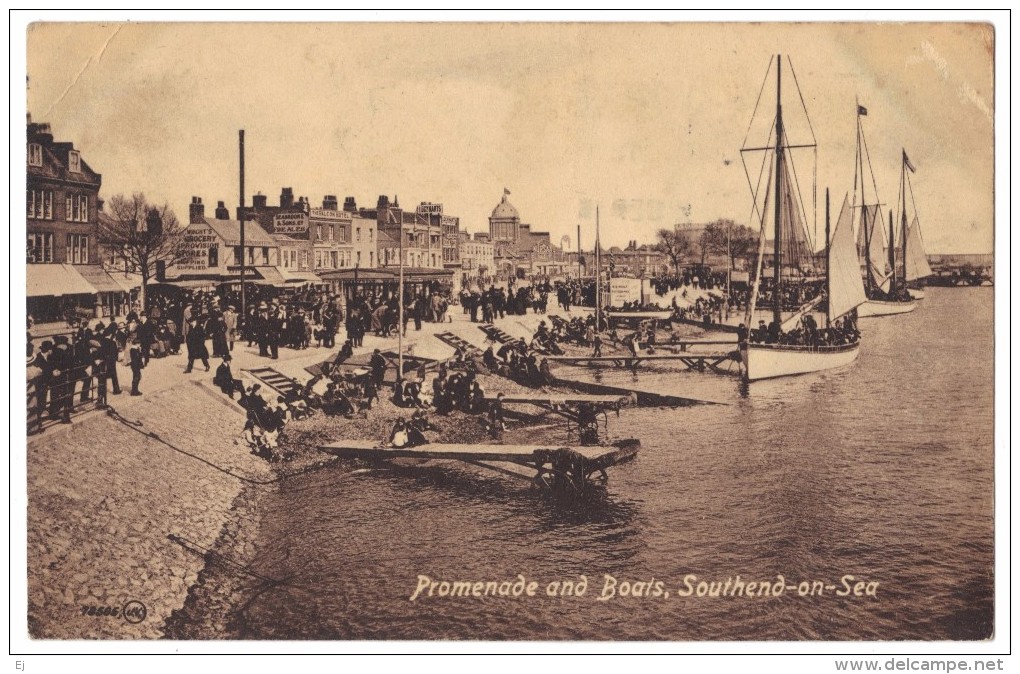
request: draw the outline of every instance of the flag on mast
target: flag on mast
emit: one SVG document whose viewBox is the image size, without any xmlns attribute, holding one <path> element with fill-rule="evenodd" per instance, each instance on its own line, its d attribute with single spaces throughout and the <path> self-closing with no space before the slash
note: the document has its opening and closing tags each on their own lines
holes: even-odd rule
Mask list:
<svg viewBox="0 0 1020 674">
<path fill-rule="evenodd" d="M 912 173 L 916 173 L 916 169 L 909 159 L 904 150 L 903 151 L 903 159 L 904 163 L 907 167 Z"/>
<path fill-rule="evenodd" d="M 858 105 L 858 107 L 857 111 L 859 116 L 867 116 L 868 114 L 867 108 L 861 105 Z"/>
<path fill-rule="evenodd" d="M 504 195 L 510 195 L 511 193 L 511 192 L 508 187 L 507 189 L 505 186 L 504 191 Z"/>
</svg>

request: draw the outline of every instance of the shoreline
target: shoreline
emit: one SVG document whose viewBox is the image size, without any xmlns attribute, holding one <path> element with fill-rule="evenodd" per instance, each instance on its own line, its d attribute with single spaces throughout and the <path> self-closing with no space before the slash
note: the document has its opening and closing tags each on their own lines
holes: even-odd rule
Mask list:
<svg viewBox="0 0 1020 674">
<path fill-rule="evenodd" d="M 143 398 L 110 397 L 116 413 L 90 412 L 69 427 L 52 429 L 30 441 L 28 468 L 29 517 L 28 536 L 29 634 L 34 639 L 250 639 L 244 620 L 244 608 L 257 594 L 281 580 L 261 577 L 256 567 L 260 546 L 262 504 L 269 489 L 304 472 L 334 467 L 352 470 L 364 464 L 319 453 L 316 446 L 341 439 L 384 439 L 397 416 L 408 417 L 415 410 L 396 407 L 386 396 L 372 409 L 352 419 L 316 414 L 309 419 L 291 422 L 280 440 L 281 449 L 294 451 L 293 460 L 275 464 L 253 455 L 240 437 L 246 412 L 211 385 L 211 375 L 182 376 L 180 358 L 154 360 Z M 484 340 L 478 324 L 459 316 L 451 323 L 425 324 L 426 330 L 408 332 L 404 345 L 426 357 L 448 358 L 453 350 L 433 337 L 434 332 L 451 330 L 477 345 Z M 427 433 L 431 441 L 493 443 L 480 416 L 456 412 L 447 417 L 429 413 L 438 431 Z M 333 356 L 332 350 L 293 351 L 271 365 L 291 377 L 307 379 L 306 366 Z M 514 337 L 529 337 L 547 314 L 510 315 L 496 323 Z M 478 377 L 487 393 L 535 391 L 482 369 Z M 234 355 L 240 369 L 267 364 L 250 349 L 239 348 Z M 133 601 L 145 605 L 145 618 L 134 624 L 122 614 Z M 360 352 L 391 346 L 392 339 L 369 338 Z M 527 425 L 515 420 L 507 434 L 528 430 Z M 541 388 L 547 393 L 570 389 L 555 383 Z"/>
</svg>

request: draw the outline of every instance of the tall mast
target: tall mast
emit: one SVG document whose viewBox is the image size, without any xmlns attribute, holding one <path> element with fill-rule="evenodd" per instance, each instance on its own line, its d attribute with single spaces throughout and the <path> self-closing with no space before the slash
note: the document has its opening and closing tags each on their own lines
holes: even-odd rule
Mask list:
<svg viewBox="0 0 1020 674">
<path fill-rule="evenodd" d="M 865 249 L 866 275 L 865 279 L 867 290 L 872 290 L 872 267 L 870 255 L 871 250 L 871 230 L 868 223 L 868 210 L 866 206 L 863 165 L 863 154 L 861 140 L 860 104 L 858 104 L 856 113 L 857 127 L 858 165 L 860 170 L 861 184 L 861 203 L 862 227 L 864 231 L 865 243 Z"/>
<path fill-rule="evenodd" d="M 829 303 L 832 301 L 831 288 L 831 253 L 829 189 L 826 187 L 825 204 L 825 226 L 826 258 L 826 327 L 831 327 L 831 312 Z"/>
<path fill-rule="evenodd" d="M 890 295 L 895 295 L 896 291 L 896 277 L 895 254 L 895 248 L 893 244 L 894 240 L 893 215 L 892 210 L 889 209 L 888 219 L 889 225 L 889 245 L 888 250 L 890 269 L 891 267 L 890 286 Z"/>
<path fill-rule="evenodd" d="M 781 100 L 781 55 L 777 55 L 777 101 L 776 124 L 776 166 L 775 189 L 775 218 L 774 241 L 774 296 L 773 319 L 777 324 L 781 324 L 781 215 L 783 160 L 783 149 L 782 145 L 783 135 Z"/>
<path fill-rule="evenodd" d="M 599 221 L 599 208 L 597 205 L 596 210 L 596 226 L 595 249 L 596 271 L 596 293 L 595 297 L 596 311 L 596 332 L 600 331 L 601 323 L 601 251 Z"/>
<path fill-rule="evenodd" d="M 906 286 L 907 278 L 907 224 L 906 205 L 905 201 L 907 196 L 906 189 L 906 179 L 905 175 L 906 167 L 906 158 L 905 149 L 902 150 L 901 173 L 901 199 L 902 203 L 901 230 L 903 273 L 904 286 Z"/>
<path fill-rule="evenodd" d="M 399 253 L 398 308 L 398 322 L 397 326 L 398 338 L 398 365 L 397 380 L 401 379 L 404 373 L 403 335 L 404 319 L 404 250 L 403 246 L 405 234 L 403 227 L 402 213 L 398 225 Z"/>
</svg>

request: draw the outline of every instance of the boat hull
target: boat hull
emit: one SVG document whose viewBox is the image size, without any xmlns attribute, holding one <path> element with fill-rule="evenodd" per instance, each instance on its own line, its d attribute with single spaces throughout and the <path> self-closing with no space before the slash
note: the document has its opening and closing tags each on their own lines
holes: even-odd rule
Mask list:
<svg viewBox="0 0 1020 674">
<path fill-rule="evenodd" d="M 857 310 L 859 318 L 872 317 L 877 317 L 902 314 L 911 312 L 915 310 L 917 306 L 917 300 L 913 299 L 909 301 L 891 301 L 869 300 L 859 306 Z"/>
<path fill-rule="evenodd" d="M 746 380 L 751 381 L 809 373 L 842 367 L 855 361 L 859 354 L 860 347 L 859 342 L 855 344 L 815 347 L 784 345 L 749 344 L 741 347 L 740 352 Z"/>
</svg>

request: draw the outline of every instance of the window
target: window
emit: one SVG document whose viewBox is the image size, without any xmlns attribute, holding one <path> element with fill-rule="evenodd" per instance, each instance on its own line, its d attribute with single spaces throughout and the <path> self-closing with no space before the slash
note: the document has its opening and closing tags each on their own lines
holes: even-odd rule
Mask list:
<svg viewBox="0 0 1020 674">
<path fill-rule="evenodd" d="M 261 247 L 261 256 L 260 260 L 262 265 L 269 265 L 269 247 Z"/>
<path fill-rule="evenodd" d="M 331 224 L 329 226 L 329 240 L 331 241 L 335 240 L 335 225 Z"/>
<path fill-rule="evenodd" d="M 309 251 L 302 251 L 301 256 L 301 267 L 305 269 L 309 268 L 309 264 L 310 256 Z"/>
<path fill-rule="evenodd" d="M 248 247 L 247 251 L 248 253 L 248 262 L 247 260 L 248 265 L 255 266 L 255 251 L 254 247 Z"/>
<path fill-rule="evenodd" d="M 359 267 L 361 263 L 361 255 L 362 255 L 361 251 L 357 251 L 357 254 L 356 261 L 358 265 Z"/>
<path fill-rule="evenodd" d="M 373 241 L 373 234 L 374 230 L 370 227 L 369 229 L 368 227 L 368 241 L 371 242 Z"/>
<path fill-rule="evenodd" d="M 53 257 L 54 253 L 54 235 L 51 233 L 29 233 L 27 236 L 27 263 L 50 263 L 54 261 Z"/>
<path fill-rule="evenodd" d="M 315 269 L 321 269 L 323 266 L 322 251 L 315 251 Z"/>
<path fill-rule="evenodd" d="M 339 266 L 338 251 L 333 250 L 335 251 L 331 251 L 331 268 L 338 268 Z"/>
<path fill-rule="evenodd" d="M 317 239 L 321 241 L 323 238 L 323 228 L 321 224 L 317 224 Z"/>
<path fill-rule="evenodd" d="M 28 164 L 32 166 L 42 166 L 42 148 L 40 144 L 36 143 L 30 143 L 28 146 Z"/>
<path fill-rule="evenodd" d="M 361 228 L 357 226 L 356 231 L 356 236 L 355 240 L 358 242 L 362 241 L 361 240 Z"/>
<path fill-rule="evenodd" d="M 71 194 L 66 197 L 65 206 L 66 208 L 65 219 L 70 222 L 89 222 L 88 201 L 88 196 L 75 194 Z"/>
<path fill-rule="evenodd" d="M 73 264 L 88 264 L 88 236 L 79 234 L 67 234 L 67 253 L 66 262 Z"/>
<path fill-rule="evenodd" d="M 342 243 L 346 242 L 346 230 L 345 226 L 339 226 L 337 230 L 337 238 L 338 242 Z"/>
<path fill-rule="evenodd" d="M 233 265 L 239 266 L 242 261 L 242 250 L 240 246 L 233 246 Z"/>
<path fill-rule="evenodd" d="M 53 220 L 53 192 L 49 190 L 33 190 L 31 189 L 26 191 L 27 211 L 27 217 L 30 219 L 40 219 Z"/>
<path fill-rule="evenodd" d="M 369 252 L 369 265 L 370 267 L 374 267 L 374 252 L 370 251 Z M 358 254 L 359 256 L 359 264 L 360 262 L 360 250 Z"/>
<path fill-rule="evenodd" d="M 75 150 L 70 150 L 68 157 L 68 170 L 75 173 L 81 172 L 81 166 L 80 153 Z"/>
<path fill-rule="evenodd" d="M 208 259 L 207 266 L 211 268 L 218 266 L 218 246 L 211 246 L 208 250 Z"/>
</svg>

